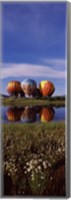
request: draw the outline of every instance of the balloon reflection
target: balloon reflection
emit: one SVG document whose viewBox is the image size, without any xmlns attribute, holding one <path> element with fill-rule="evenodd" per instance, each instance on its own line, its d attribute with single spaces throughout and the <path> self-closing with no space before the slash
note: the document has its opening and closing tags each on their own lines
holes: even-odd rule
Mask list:
<svg viewBox="0 0 71 200">
<path fill-rule="evenodd" d="M 36 120 L 36 113 L 34 107 L 30 107 L 26 106 L 23 112 L 21 117 L 21 121 L 26 122 L 35 122 Z"/>
<path fill-rule="evenodd" d="M 53 108 L 51 107 L 42 107 L 40 113 L 40 120 L 43 122 L 45 122 L 53 120 L 55 112 Z"/>
<path fill-rule="evenodd" d="M 25 107 L 9 107 L 6 113 L 7 120 L 10 121 L 17 122 L 15 121 L 20 121 L 24 123 L 30 122 L 34 122 L 36 121 L 41 122 L 39 121 L 46 122 L 53 120 L 55 112 L 53 108 L 51 107 L 49 107 L 45 106 L 47 107 L 39 106 L 27 106 Z"/>
<path fill-rule="evenodd" d="M 7 119 L 10 121 L 14 121 L 12 122 L 19 121 L 20 120 L 22 112 L 22 108 L 15 107 L 12 107 L 8 108 L 8 109 L 6 113 Z"/>
</svg>

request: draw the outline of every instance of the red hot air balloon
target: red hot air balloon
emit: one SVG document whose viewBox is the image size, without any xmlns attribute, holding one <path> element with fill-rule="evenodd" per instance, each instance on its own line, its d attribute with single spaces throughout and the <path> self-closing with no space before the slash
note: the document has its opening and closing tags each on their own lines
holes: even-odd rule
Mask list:
<svg viewBox="0 0 71 200">
<path fill-rule="evenodd" d="M 39 85 L 39 87 L 40 91 L 43 96 L 51 96 L 55 90 L 55 88 L 53 84 L 54 83 L 49 82 L 51 81 L 43 80 L 45 81 L 41 81 Z"/>
<path fill-rule="evenodd" d="M 18 81 L 12 81 L 10 82 L 9 82 L 7 86 L 7 90 L 10 95 L 14 95 L 17 96 L 17 95 L 22 93 L 23 92 L 21 87 L 21 83 Z"/>
</svg>

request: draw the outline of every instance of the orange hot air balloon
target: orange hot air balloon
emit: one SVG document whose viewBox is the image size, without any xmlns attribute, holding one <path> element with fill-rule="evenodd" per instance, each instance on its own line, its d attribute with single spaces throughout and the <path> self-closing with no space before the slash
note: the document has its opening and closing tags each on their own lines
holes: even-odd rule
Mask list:
<svg viewBox="0 0 71 200">
<path fill-rule="evenodd" d="M 27 95 L 30 96 L 31 96 L 35 90 L 36 88 L 36 82 L 33 80 L 29 79 L 25 79 L 21 84 L 22 89 L 27 97 Z"/>
<path fill-rule="evenodd" d="M 53 84 L 54 83 L 49 82 L 51 81 L 43 80 L 45 81 L 41 81 L 39 85 L 39 87 L 40 91 L 43 96 L 51 96 L 55 90 L 55 88 Z"/>
<path fill-rule="evenodd" d="M 42 109 L 41 107 L 40 116 L 40 120 L 43 122 L 47 122 L 53 120 L 55 112 L 53 108 L 51 107 L 43 107 Z"/>
<path fill-rule="evenodd" d="M 21 83 L 18 81 L 13 81 L 9 82 L 7 86 L 7 90 L 10 95 L 17 95 L 21 93 L 22 92 Z"/>
<path fill-rule="evenodd" d="M 8 120 L 11 121 L 19 121 L 21 117 L 22 111 L 23 110 L 17 107 L 13 107 L 15 108 L 11 107 L 7 110 L 6 115 Z"/>
</svg>

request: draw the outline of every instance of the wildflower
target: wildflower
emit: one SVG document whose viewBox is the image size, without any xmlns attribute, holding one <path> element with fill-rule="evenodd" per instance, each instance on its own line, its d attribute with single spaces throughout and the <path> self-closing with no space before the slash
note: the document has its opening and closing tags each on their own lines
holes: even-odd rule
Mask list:
<svg viewBox="0 0 71 200">
<path fill-rule="evenodd" d="M 47 162 L 43 161 L 43 166 L 45 170 L 47 167 L 46 163 Z"/>
<path fill-rule="evenodd" d="M 39 169 L 37 170 L 41 170 L 41 166 L 36 167 Z"/>
<path fill-rule="evenodd" d="M 44 179 L 44 176 L 41 176 L 41 179 Z"/>
<path fill-rule="evenodd" d="M 29 172 L 32 170 L 29 168 L 26 170 Z"/>
<path fill-rule="evenodd" d="M 25 174 L 27 174 L 27 171 L 24 171 Z"/>
</svg>

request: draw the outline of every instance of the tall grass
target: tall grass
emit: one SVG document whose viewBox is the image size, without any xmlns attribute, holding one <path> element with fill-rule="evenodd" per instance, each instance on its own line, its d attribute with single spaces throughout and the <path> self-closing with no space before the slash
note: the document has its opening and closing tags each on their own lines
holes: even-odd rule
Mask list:
<svg viewBox="0 0 71 200">
<path fill-rule="evenodd" d="M 64 177 L 65 172 L 64 171 L 64 165 L 62 163 L 64 159 L 65 155 L 65 123 L 63 122 L 53 123 L 55 122 L 51 122 L 49 123 L 45 123 L 21 124 L 3 124 L 2 129 L 2 136 L 3 152 L 4 159 L 3 163 L 4 171 L 4 183 L 5 189 L 4 193 L 7 195 L 40 195 L 47 195 L 45 194 L 52 195 L 60 194 L 64 195 L 65 194 Z M 59 182 L 60 184 L 62 180 L 63 181 L 61 186 L 59 186 Z M 60 162 L 58 168 L 56 167 L 58 162 L 59 164 Z M 9 184 L 9 180 L 10 182 L 10 187 Z"/>
</svg>

